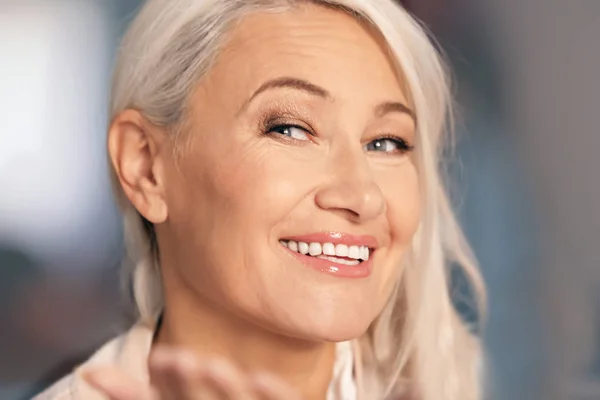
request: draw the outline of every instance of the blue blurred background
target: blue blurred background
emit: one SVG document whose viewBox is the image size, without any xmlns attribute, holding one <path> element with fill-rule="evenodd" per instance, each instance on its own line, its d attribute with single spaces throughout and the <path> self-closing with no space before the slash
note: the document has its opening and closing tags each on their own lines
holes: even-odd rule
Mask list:
<svg viewBox="0 0 600 400">
<path fill-rule="evenodd" d="M 453 63 L 459 107 L 457 162 L 449 166 L 456 209 L 479 259 L 489 289 L 490 313 L 484 336 L 493 381 L 487 398 L 496 400 L 600 400 L 600 264 L 598 254 L 600 187 L 600 137 L 596 118 L 600 113 L 600 0 L 488 0 L 406 0 L 404 4 L 432 30 Z M 119 292 L 118 271 L 123 250 L 119 216 L 110 194 L 104 150 L 108 92 L 112 62 L 119 38 L 142 1 L 134 0 L 0 0 L 0 266 L 0 400 L 26 399 L 88 356 L 93 349 L 122 329 L 127 318 Z"/>
</svg>

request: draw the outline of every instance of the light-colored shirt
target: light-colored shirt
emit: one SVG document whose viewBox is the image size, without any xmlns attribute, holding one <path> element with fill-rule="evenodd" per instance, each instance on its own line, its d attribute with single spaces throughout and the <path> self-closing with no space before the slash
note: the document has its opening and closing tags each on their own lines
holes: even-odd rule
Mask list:
<svg viewBox="0 0 600 400">
<path fill-rule="evenodd" d="M 141 322 L 132 327 L 129 331 L 106 344 L 87 361 L 76 369 L 73 373 L 60 380 L 47 390 L 37 396 L 32 400 L 105 400 L 107 398 L 88 385 L 82 376 L 82 371 L 95 366 L 106 366 L 110 365 L 118 367 L 132 376 L 144 382 L 149 382 L 148 361 L 154 334 L 154 324 Z M 357 400 L 357 393 L 354 378 L 354 360 L 351 342 L 342 342 L 337 345 L 333 377 L 328 391 L 327 400 Z"/>
</svg>

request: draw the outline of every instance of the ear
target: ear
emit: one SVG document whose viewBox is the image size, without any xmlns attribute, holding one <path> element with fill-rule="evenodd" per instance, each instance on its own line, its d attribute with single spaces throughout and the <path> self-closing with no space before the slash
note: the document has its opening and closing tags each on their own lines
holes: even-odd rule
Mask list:
<svg viewBox="0 0 600 400">
<path fill-rule="evenodd" d="M 126 110 L 117 116 L 111 124 L 108 135 L 108 150 L 112 164 L 125 195 L 142 216 L 150 222 L 155 224 L 164 222 L 168 215 L 168 209 L 165 200 L 165 175 L 164 160 L 161 155 L 168 152 L 161 151 L 166 133 L 161 129 L 149 123 L 140 112 L 133 110 Z"/>
</svg>

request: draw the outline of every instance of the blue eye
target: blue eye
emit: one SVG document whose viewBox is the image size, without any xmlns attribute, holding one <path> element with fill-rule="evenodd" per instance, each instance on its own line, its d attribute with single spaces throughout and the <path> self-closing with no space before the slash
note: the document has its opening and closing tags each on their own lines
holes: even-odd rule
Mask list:
<svg viewBox="0 0 600 400">
<path fill-rule="evenodd" d="M 276 133 L 280 135 L 289 137 L 294 139 L 303 141 L 310 140 L 309 137 L 310 134 L 303 128 L 293 125 L 281 125 L 270 128 L 267 133 Z"/>
<path fill-rule="evenodd" d="M 413 150 L 413 146 L 408 145 L 408 144 L 405 140 L 398 138 L 387 138 L 385 137 L 376 139 L 365 145 L 365 150 L 367 151 L 384 153 L 399 154 L 403 154 L 412 150 Z"/>
</svg>

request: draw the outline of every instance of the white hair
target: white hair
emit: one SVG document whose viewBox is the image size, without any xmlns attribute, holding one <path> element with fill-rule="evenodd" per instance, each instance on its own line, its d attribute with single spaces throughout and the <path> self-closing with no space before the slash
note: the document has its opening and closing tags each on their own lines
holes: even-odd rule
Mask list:
<svg viewBox="0 0 600 400">
<path fill-rule="evenodd" d="M 481 395 L 483 362 L 479 344 L 456 312 L 451 299 L 448 274 L 450 264 L 459 264 L 484 302 L 484 291 L 474 258 L 453 214 L 442 180 L 441 160 L 450 118 L 451 99 L 447 73 L 439 54 L 421 25 L 392 0 L 147 0 L 125 37 L 119 52 L 112 95 L 111 118 L 130 108 L 139 110 L 153 123 L 175 132 L 184 123 L 189 97 L 200 79 L 210 68 L 225 34 L 234 22 L 251 12 L 283 12 L 306 1 L 338 9 L 376 28 L 388 44 L 389 52 L 405 82 L 410 102 L 416 113 L 418 134 L 417 159 L 423 197 L 423 216 L 404 265 L 402 276 L 386 307 L 364 336 L 356 340 L 356 376 L 361 399 L 382 399 L 393 393 L 410 391 L 420 400 L 477 400 Z M 162 310 L 162 292 L 156 241 L 152 225 L 144 220 L 123 194 L 113 171 L 113 183 L 123 211 L 127 247 L 133 262 L 128 270 L 136 306 L 141 318 L 155 318 Z"/>
</svg>

